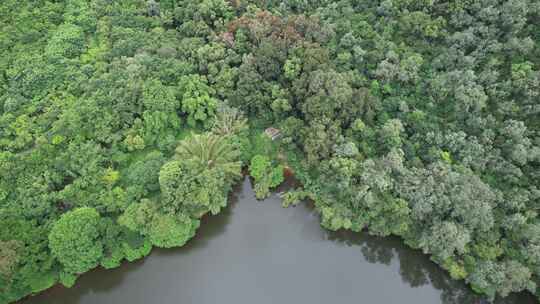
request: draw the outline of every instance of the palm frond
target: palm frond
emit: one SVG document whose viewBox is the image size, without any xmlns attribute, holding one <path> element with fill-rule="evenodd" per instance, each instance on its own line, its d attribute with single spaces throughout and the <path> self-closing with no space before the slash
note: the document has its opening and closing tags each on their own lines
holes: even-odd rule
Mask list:
<svg viewBox="0 0 540 304">
<path fill-rule="evenodd" d="M 241 162 L 238 160 L 240 153 L 236 151 L 227 139 L 227 137 L 211 133 L 205 133 L 203 134 L 193 134 L 188 138 L 182 141 L 175 150 L 175 158 L 182 160 L 189 160 L 193 161 L 201 166 L 201 169 L 214 169 L 221 170 L 227 178 L 233 178 L 241 176 Z"/>
</svg>

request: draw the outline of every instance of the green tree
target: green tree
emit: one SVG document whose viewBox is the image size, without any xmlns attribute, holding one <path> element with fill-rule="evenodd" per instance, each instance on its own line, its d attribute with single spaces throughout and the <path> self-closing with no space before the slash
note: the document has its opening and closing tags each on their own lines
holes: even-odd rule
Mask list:
<svg viewBox="0 0 540 304">
<path fill-rule="evenodd" d="M 250 175 L 254 178 L 255 182 L 255 192 L 258 199 L 263 199 L 270 194 L 269 190 L 279 185 L 284 181 L 284 177 L 283 173 L 284 167 L 280 165 L 273 167 L 268 157 L 260 155 L 255 155 L 251 160 L 249 169 L 250 171 Z"/>
<path fill-rule="evenodd" d="M 73 24 L 66 23 L 61 25 L 60 25 L 54 34 L 51 38 L 46 48 L 45 53 L 49 56 L 59 56 L 69 58 L 73 58 L 80 55 L 84 51 L 85 47 L 85 40 L 84 33 L 81 27 Z"/>
<path fill-rule="evenodd" d="M 70 211 L 63 215 L 53 226 L 49 235 L 49 245 L 50 249 L 53 254 L 63 266 L 64 271 L 75 274 L 79 274 L 89 270 L 97 266 L 103 254 L 103 246 L 100 239 L 100 216 L 95 209 L 84 207 Z"/>
<path fill-rule="evenodd" d="M 217 214 L 221 208 L 225 207 L 227 202 L 227 193 L 231 187 L 227 180 L 225 172 L 216 169 L 202 168 L 193 161 L 181 161 L 173 160 L 163 165 L 160 171 L 159 180 L 162 198 L 162 203 L 163 208 L 167 213 L 178 214 L 186 213 L 195 218 L 199 218 L 209 211 L 213 214 Z"/>
<path fill-rule="evenodd" d="M 195 127 L 197 122 L 203 123 L 207 127 L 211 125 L 211 120 L 215 114 L 218 104 L 218 100 L 212 97 L 213 89 L 208 86 L 206 77 L 195 74 L 193 75 L 185 76 L 180 79 L 179 86 L 180 94 L 182 102 L 182 111 L 188 115 L 187 121 L 190 126 Z"/>
<path fill-rule="evenodd" d="M 167 248 L 183 246 L 187 241 L 195 235 L 195 231 L 199 226 L 199 221 L 187 217 L 179 219 L 171 215 L 159 215 L 153 219 L 149 231 L 149 236 L 153 245 L 164 248 Z"/>
<path fill-rule="evenodd" d="M 232 182 L 237 178 L 241 176 L 241 164 L 238 160 L 240 155 L 238 150 L 231 144 L 225 136 L 208 133 L 202 134 L 194 134 L 188 138 L 180 142 L 176 150 L 175 158 L 179 160 L 188 160 L 194 162 L 199 169 L 217 170 L 225 176 L 228 182 Z"/>
<path fill-rule="evenodd" d="M 218 108 L 218 109 L 212 130 L 216 135 L 224 137 L 224 136 L 237 135 L 242 132 L 247 131 L 248 127 L 247 119 L 244 117 L 243 113 L 236 109 L 227 106 L 223 106 Z"/>
<path fill-rule="evenodd" d="M 9 282 L 12 276 L 16 266 L 19 261 L 19 257 L 17 253 L 21 246 L 19 241 L 11 240 L 13 241 L 0 241 L 0 281 Z"/>
</svg>

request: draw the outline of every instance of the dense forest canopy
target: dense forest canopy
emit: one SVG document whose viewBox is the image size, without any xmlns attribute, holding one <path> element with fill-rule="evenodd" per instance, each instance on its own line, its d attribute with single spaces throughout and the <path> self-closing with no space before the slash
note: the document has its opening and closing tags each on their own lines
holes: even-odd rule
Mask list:
<svg viewBox="0 0 540 304">
<path fill-rule="evenodd" d="M 0 303 L 7 303 L 59 283 L 72 287 L 79 275 L 98 266 L 112 268 L 147 255 L 153 247 L 182 247 L 195 233 L 204 214 L 217 214 L 227 204 L 227 195 L 247 166 L 259 199 L 283 181 L 283 166 L 290 166 L 304 187 L 285 194 L 285 205 L 308 198 L 314 201 L 325 229 L 363 231 L 379 236 L 398 235 L 411 247 L 420 249 L 457 279 L 464 279 L 475 291 L 492 298 L 526 290 L 540 297 L 540 1 L 534 0 L 285 0 L 130 0 L 122 1 L 100 0 L 2 0 L 0 10 Z M 281 129 L 281 139 L 271 142 L 261 131 L 271 126 Z"/>
</svg>

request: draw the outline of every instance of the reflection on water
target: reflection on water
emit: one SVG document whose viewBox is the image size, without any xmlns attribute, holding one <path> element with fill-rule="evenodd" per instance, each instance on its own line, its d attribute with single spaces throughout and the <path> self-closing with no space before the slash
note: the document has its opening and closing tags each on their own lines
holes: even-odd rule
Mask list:
<svg viewBox="0 0 540 304">
<path fill-rule="evenodd" d="M 482 302 L 462 282 L 454 281 L 419 251 L 406 248 L 399 238 L 376 238 L 363 233 L 353 233 L 345 231 L 327 232 L 320 227 L 318 216 L 307 203 L 288 209 L 281 208 L 281 201 L 276 195 L 262 202 L 256 201 L 249 180 L 245 179 L 232 195 L 230 205 L 220 215 L 204 218 L 196 237 L 181 248 L 166 250 L 154 250 L 149 258 L 133 263 L 126 263 L 117 269 L 109 270 L 98 269 L 82 276 L 71 290 L 58 286 L 39 295 L 25 300 L 20 303 L 89 304 L 103 304 L 194 303 L 198 304 L 213 303 L 340 303 L 429 304 L 473 304 Z M 525 295 L 517 295 L 496 303 L 501 304 L 530 304 L 535 303 L 532 297 Z"/>
</svg>

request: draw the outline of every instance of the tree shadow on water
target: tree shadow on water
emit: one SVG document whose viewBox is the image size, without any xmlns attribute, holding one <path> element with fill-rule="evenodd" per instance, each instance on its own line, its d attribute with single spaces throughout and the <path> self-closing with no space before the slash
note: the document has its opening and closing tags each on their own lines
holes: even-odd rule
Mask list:
<svg viewBox="0 0 540 304">
<path fill-rule="evenodd" d="M 25 298 L 15 303 L 24 304 L 36 304 L 40 303 L 63 304 L 73 304 L 80 303 L 83 296 L 94 293 L 105 293 L 120 286 L 127 274 L 141 267 L 145 263 L 145 259 L 141 259 L 133 262 L 124 261 L 121 266 L 113 269 L 106 269 L 99 267 L 88 272 L 80 276 L 77 280 L 75 285 L 71 288 L 67 288 L 60 284 L 54 286 L 36 295 Z"/>
<path fill-rule="evenodd" d="M 196 235 L 183 246 L 181 247 L 167 249 L 159 248 L 155 248 L 152 254 L 163 257 L 177 255 L 186 255 L 193 251 L 206 247 L 208 242 L 218 236 L 224 233 L 231 219 L 245 183 L 241 182 L 233 187 L 229 195 L 227 206 L 221 210 L 219 214 L 217 215 L 206 214 L 201 220 L 200 227 L 196 230 Z"/>
<path fill-rule="evenodd" d="M 217 216 L 207 215 L 201 221 L 201 225 L 196 234 L 187 244 L 181 247 L 170 249 L 153 248 L 150 255 L 142 259 L 132 262 L 124 261 L 119 267 L 112 269 L 106 269 L 99 267 L 84 274 L 79 277 L 75 285 L 71 289 L 58 284 L 36 295 L 25 298 L 15 303 L 20 304 L 40 304 L 44 303 L 57 304 L 73 304 L 80 303 L 82 298 L 86 295 L 95 293 L 98 294 L 105 293 L 119 287 L 126 278 L 130 272 L 133 272 L 143 266 L 147 259 L 154 255 L 163 256 L 181 255 L 205 246 L 207 242 L 225 231 L 226 227 L 229 222 L 236 204 L 242 191 L 243 183 L 240 183 L 234 187 L 230 193 L 227 206 Z"/>
<path fill-rule="evenodd" d="M 485 303 L 464 282 L 451 279 L 449 275 L 420 251 L 407 247 L 399 237 L 382 237 L 371 236 L 366 232 L 358 233 L 342 230 L 335 232 L 328 232 L 319 226 L 319 217 L 311 203 L 300 204 L 291 219 L 303 223 L 303 227 L 299 232 L 311 241 L 331 241 L 343 246 L 358 248 L 366 261 L 373 264 L 380 264 L 390 267 L 397 262 L 399 266 L 399 273 L 403 281 L 413 288 L 423 286 L 428 284 L 441 291 L 441 304 L 476 304 Z M 38 295 L 19 302 L 21 304 L 48 303 L 61 304 L 72 304 L 81 303 L 84 296 L 94 293 L 104 293 L 120 287 L 130 272 L 134 272 L 145 263 L 146 258 L 132 263 L 125 262 L 118 268 L 110 270 L 99 268 L 82 275 L 73 288 L 65 288 L 58 285 Z M 201 225 L 195 237 L 182 247 L 173 249 L 154 249 L 151 255 L 164 256 L 185 255 L 207 246 L 209 242 L 225 232 L 234 213 L 237 203 L 251 192 L 250 181 L 246 178 L 231 191 L 228 206 L 222 210 L 220 214 L 216 216 L 207 215 L 201 221 Z M 537 303 L 530 294 L 519 294 L 495 301 L 495 304 L 533 304 Z M 279 190 L 295 187 L 295 184 L 288 184 Z"/>
<path fill-rule="evenodd" d="M 430 260 L 428 256 L 417 250 L 412 249 L 406 246 L 400 238 L 393 236 L 383 238 L 369 235 L 367 232 L 356 233 L 351 231 L 342 230 L 335 232 L 328 232 L 327 236 L 328 240 L 342 244 L 346 246 L 359 247 L 362 254 L 366 261 L 370 263 L 389 265 L 396 259 L 399 264 L 399 273 L 403 281 L 412 287 L 419 287 L 430 283 L 434 288 L 441 291 L 440 299 L 442 304 L 480 304 L 489 303 L 480 296 L 476 294 L 462 281 L 452 279 L 447 272 Z M 537 302 L 532 295 L 525 293 L 513 294 L 503 299 L 497 299 L 493 304 L 536 304 Z"/>
</svg>

